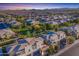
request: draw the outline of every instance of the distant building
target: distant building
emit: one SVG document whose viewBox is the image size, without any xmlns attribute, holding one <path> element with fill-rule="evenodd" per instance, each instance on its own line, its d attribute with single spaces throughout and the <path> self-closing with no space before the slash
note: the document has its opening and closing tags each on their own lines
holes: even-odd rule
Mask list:
<svg viewBox="0 0 79 59">
<path fill-rule="evenodd" d="M 25 20 L 26 24 L 30 25 L 31 23 L 32 25 L 33 19 L 27 19 Z"/>
<path fill-rule="evenodd" d="M 12 26 L 20 26 L 21 24 L 21 23 L 15 20 L 13 20 L 9 22 Z"/>
</svg>

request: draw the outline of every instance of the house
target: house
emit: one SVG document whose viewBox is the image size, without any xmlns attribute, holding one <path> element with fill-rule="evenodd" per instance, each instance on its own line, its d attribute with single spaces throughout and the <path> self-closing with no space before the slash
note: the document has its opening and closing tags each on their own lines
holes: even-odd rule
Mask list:
<svg viewBox="0 0 79 59">
<path fill-rule="evenodd" d="M 50 24 L 54 24 L 54 25 L 59 23 L 55 21 L 49 21 L 46 23 Z"/>
<path fill-rule="evenodd" d="M 74 28 L 74 32 L 76 36 L 77 39 L 79 39 L 79 25 L 75 25 Z"/>
<path fill-rule="evenodd" d="M 4 22 L 4 17 L 2 16 L 0 16 L 0 22 Z"/>
<path fill-rule="evenodd" d="M 29 25 L 32 24 L 33 20 L 34 19 L 28 19 L 24 21 L 27 22 L 25 23 Z"/>
<path fill-rule="evenodd" d="M 46 41 L 48 44 L 52 44 L 53 42 L 58 40 L 58 37 L 56 33 L 54 32 L 49 32 L 46 34 L 41 35 L 41 36 L 45 42 Z"/>
<path fill-rule="evenodd" d="M 15 36 L 15 33 L 9 29 L 2 29 L 4 30 L 0 30 L 0 38 L 9 38 Z"/>
<path fill-rule="evenodd" d="M 69 21 L 66 19 L 62 19 L 64 20 L 60 20 L 60 23 L 63 23 Z"/>
<path fill-rule="evenodd" d="M 62 31 L 58 31 L 56 34 L 58 35 L 59 43 L 59 48 L 61 49 L 65 47 L 67 43 L 66 35 L 65 32 Z"/>
<path fill-rule="evenodd" d="M 34 55 L 35 57 L 37 54 L 38 56 L 41 55 L 40 48 L 42 48 L 42 45 L 43 45 L 43 40 L 41 40 L 43 38 L 39 37 L 39 38 L 28 38 L 26 39 L 28 41 L 29 44 L 25 48 L 26 55 Z M 39 52 L 39 53 L 38 52 Z M 38 54 L 37 53 L 38 53 Z"/>
<path fill-rule="evenodd" d="M 36 20 L 32 21 L 33 26 L 34 25 L 39 24 L 39 21 L 34 21 Z"/>
<path fill-rule="evenodd" d="M 55 20 L 55 22 L 58 22 L 56 23 L 60 24 L 60 20 Z"/>
<path fill-rule="evenodd" d="M 5 21 L 4 22 L 8 23 L 13 20 L 9 18 L 7 18 L 3 20 Z"/>
<path fill-rule="evenodd" d="M 73 26 L 69 26 L 71 27 L 65 27 L 58 30 L 63 31 L 65 32 L 67 36 L 72 35 L 74 34 L 73 30 Z"/>
<path fill-rule="evenodd" d="M 25 54 L 25 45 L 27 44 L 16 44 L 18 45 L 14 45 L 10 46 L 11 45 L 7 46 L 6 47 L 7 54 L 9 54 L 11 56 L 15 56 L 23 54 Z"/>
<path fill-rule="evenodd" d="M 66 45 L 67 39 L 66 41 L 66 36 L 65 32 L 61 31 L 57 31 L 59 32 L 49 32 L 46 34 L 44 34 L 41 36 L 45 42 L 46 40 L 48 44 L 54 46 L 55 43 L 56 47 L 57 45 L 59 49 L 61 49 L 65 47 Z"/>
<path fill-rule="evenodd" d="M 66 27 L 59 30 L 64 31 L 66 31 L 64 32 L 68 35 L 71 35 L 75 37 L 75 38 L 79 38 L 79 25 L 73 25 L 75 26 Z"/>
<path fill-rule="evenodd" d="M 21 24 L 21 23 L 15 20 L 13 20 L 8 23 L 11 24 L 13 26 L 20 26 Z"/>
<path fill-rule="evenodd" d="M 57 31 L 56 34 L 58 35 L 58 39 L 61 40 L 64 38 L 66 38 L 66 36 L 65 32 L 61 31 Z"/>
<path fill-rule="evenodd" d="M 39 20 L 39 21 L 43 23 L 47 22 L 47 19 L 43 17 Z"/>
<path fill-rule="evenodd" d="M 48 32 L 47 35 L 41 37 L 43 38 L 45 42 L 47 42 L 46 46 L 47 45 L 51 45 L 55 47 L 56 45 L 58 48 L 58 40 L 59 42 L 58 36 L 56 32 Z M 57 50 L 56 49 L 56 51 L 57 51 Z"/>
<path fill-rule="evenodd" d="M 16 39 L 17 43 L 18 44 L 8 45 L 6 47 L 7 54 L 11 55 L 12 57 L 12 55 L 16 56 L 17 55 L 21 55 L 25 54 L 25 48 L 27 44 L 28 46 L 28 42 L 24 39 Z"/>
</svg>

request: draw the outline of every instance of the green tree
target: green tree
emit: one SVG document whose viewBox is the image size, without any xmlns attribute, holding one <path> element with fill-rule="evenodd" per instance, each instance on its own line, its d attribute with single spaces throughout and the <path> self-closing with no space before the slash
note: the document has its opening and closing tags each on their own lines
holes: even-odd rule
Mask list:
<svg viewBox="0 0 79 59">
<path fill-rule="evenodd" d="M 75 40 L 76 39 L 72 36 L 67 36 L 67 40 L 69 44 L 72 44 Z"/>
<path fill-rule="evenodd" d="M 2 47 L 3 54 L 4 56 L 8 56 L 5 45 L 4 47 Z"/>
<path fill-rule="evenodd" d="M 47 51 L 48 53 L 48 55 L 53 55 L 54 54 L 53 49 L 54 48 L 50 45 Z"/>
<path fill-rule="evenodd" d="M 54 45 L 50 45 L 47 51 L 48 51 L 48 55 L 53 55 L 53 54 L 58 52 L 58 47 L 55 43 Z"/>
<path fill-rule="evenodd" d="M 64 26 L 68 26 L 67 27 L 72 25 L 72 23 L 68 22 L 63 23 Z"/>
</svg>

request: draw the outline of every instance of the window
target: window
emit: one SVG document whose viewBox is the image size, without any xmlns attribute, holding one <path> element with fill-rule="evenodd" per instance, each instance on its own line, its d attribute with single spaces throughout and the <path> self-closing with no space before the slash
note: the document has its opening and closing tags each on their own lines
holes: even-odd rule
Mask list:
<svg viewBox="0 0 79 59">
<path fill-rule="evenodd" d="M 32 46 L 32 49 L 36 49 L 37 47 L 36 43 L 35 42 Z"/>
<path fill-rule="evenodd" d="M 61 38 L 62 40 L 62 35 Z"/>
<path fill-rule="evenodd" d="M 29 49 L 28 51 L 30 52 L 32 50 Z"/>
</svg>

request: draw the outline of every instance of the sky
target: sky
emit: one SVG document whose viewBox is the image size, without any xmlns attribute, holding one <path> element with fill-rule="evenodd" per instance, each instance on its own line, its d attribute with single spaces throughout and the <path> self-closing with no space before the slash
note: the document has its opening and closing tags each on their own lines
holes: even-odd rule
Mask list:
<svg viewBox="0 0 79 59">
<path fill-rule="evenodd" d="M 0 10 L 5 10 L 10 9 L 10 10 L 23 9 L 46 9 L 59 8 L 79 8 L 79 3 L 0 3 Z"/>
</svg>

